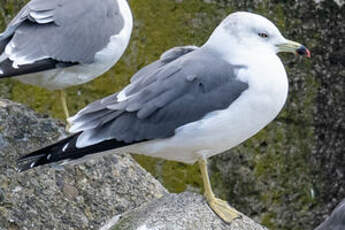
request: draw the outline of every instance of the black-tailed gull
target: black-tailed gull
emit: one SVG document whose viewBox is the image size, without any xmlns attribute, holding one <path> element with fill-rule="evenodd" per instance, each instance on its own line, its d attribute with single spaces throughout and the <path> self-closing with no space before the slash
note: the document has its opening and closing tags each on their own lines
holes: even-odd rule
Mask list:
<svg viewBox="0 0 345 230">
<path fill-rule="evenodd" d="M 200 167 L 205 188 L 205 195 L 210 206 L 224 221 L 230 222 L 239 215 L 237 211 L 229 206 L 226 202 L 216 198 L 211 188 L 207 172 L 206 159 L 235 147 L 258 132 L 273 120 L 282 108 L 286 100 L 288 92 L 288 82 L 286 72 L 280 59 L 277 55 L 278 52 L 290 52 L 310 56 L 309 51 L 302 45 L 284 38 L 274 24 L 262 16 L 245 12 L 238 12 L 230 15 L 218 26 L 204 45 L 200 48 L 191 46 L 174 48 L 164 53 L 159 60 L 143 68 L 133 76 L 129 85 L 119 92 L 90 104 L 69 120 L 72 125 L 70 131 L 75 134 L 54 144 L 20 158 L 18 167 L 20 171 L 55 162 L 66 163 L 101 155 L 95 153 L 118 152 L 135 153 L 192 164 L 199 161 Z"/>
<path fill-rule="evenodd" d="M 127 0 L 32 0 L 24 6 L 15 18 L 9 24 L 7 28 L 0 36 L 0 78 L 9 77 L 15 77 L 25 83 L 39 86 L 51 90 L 59 90 L 66 118 L 69 117 L 65 96 L 62 89 L 87 82 L 102 74 L 112 67 L 120 58 L 128 45 L 133 25 L 131 12 Z"/>
</svg>

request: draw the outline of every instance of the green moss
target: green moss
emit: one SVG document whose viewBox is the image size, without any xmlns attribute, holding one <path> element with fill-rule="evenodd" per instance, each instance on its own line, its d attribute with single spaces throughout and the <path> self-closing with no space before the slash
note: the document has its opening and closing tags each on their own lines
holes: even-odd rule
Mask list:
<svg viewBox="0 0 345 230">
<path fill-rule="evenodd" d="M 200 191 L 200 190 L 196 188 L 200 188 L 202 192 L 203 191 L 202 186 L 202 182 L 199 170 L 198 164 L 191 166 L 180 163 L 174 162 L 167 162 L 164 164 L 163 171 L 163 180 L 164 182 L 172 192 L 182 192 L 186 190 L 189 185 L 189 190 L 194 190 L 196 189 Z"/>
<path fill-rule="evenodd" d="M 262 225 L 266 226 L 270 226 L 274 225 L 274 223 L 275 215 L 272 213 L 268 213 L 266 214 L 265 214 L 261 220 L 262 220 Z"/>
<path fill-rule="evenodd" d="M 160 180 L 165 187 L 171 192 L 178 193 L 185 191 L 188 187 L 189 190 L 199 191 L 197 192 L 203 191 L 202 186 L 202 182 L 199 170 L 198 164 L 192 165 L 188 165 L 181 163 L 163 160 L 149 157 L 140 155 L 134 155 L 135 160 L 155 177 Z"/>
</svg>

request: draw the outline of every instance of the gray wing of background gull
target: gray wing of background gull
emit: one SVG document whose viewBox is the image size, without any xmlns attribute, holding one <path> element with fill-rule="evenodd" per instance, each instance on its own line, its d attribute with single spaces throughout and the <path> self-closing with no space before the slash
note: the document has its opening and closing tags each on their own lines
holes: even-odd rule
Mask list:
<svg viewBox="0 0 345 230">
<path fill-rule="evenodd" d="M 26 5 L 10 23 L 7 28 L 0 36 L 0 67 L 5 76 L 9 71 L 13 75 L 19 75 L 28 73 L 35 72 L 33 66 L 39 69 L 48 64 L 48 68 L 74 64 L 89 64 L 93 62 L 96 53 L 106 47 L 110 40 L 111 36 L 119 33 L 122 29 L 124 25 L 124 20 L 120 13 L 118 3 L 113 0 L 104 0 L 100 1 L 90 0 L 32 0 Z"/>
<path fill-rule="evenodd" d="M 83 147 L 107 140 L 113 139 L 127 143 L 170 137 L 174 135 L 176 129 L 184 125 L 201 119 L 208 114 L 214 111 L 225 109 L 240 96 L 242 92 L 248 88 L 248 84 L 236 78 L 236 72 L 244 66 L 233 66 L 205 50 L 197 49 L 186 54 L 182 52 L 180 58 L 174 58 L 173 53 L 177 54 L 176 49 L 164 54 L 160 60 L 146 67 L 133 76 L 132 83 L 121 92 L 92 104 L 84 109 L 72 119 L 72 132 L 82 132 L 78 139 L 77 147 Z M 117 100 L 120 94 L 126 94 L 126 100 Z"/>
<path fill-rule="evenodd" d="M 18 170 L 23 171 L 37 166 L 51 163 L 78 160 L 86 156 L 149 140 L 171 137 L 180 126 L 197 121 L 215 111 L 225 109 L 237 99 L 242 93 L 248 89 L 248 84 L 237 79 L 237 72 L 246 66 L 233 66 L 211 53 L 196 47 L 179 48 L 171 50 L 162 55 L 161 59 L 143 68 L 134 75 L 130 84 L 122 91 L 90 104 L 71 119 L 72 123 L 72 130 L 75 134 L 56 143 L 22 157 L 18 162 Z M 128 99 L 122 101 L 118 101 L 118 94 L 124 91 Z"/>
<path fill-rule="evenodd" d="M 333 211 L 331 215 L 318 227 L 314 230 L 344 230 L 345 228 L 345 200 L 343 200 Z"/>
</svg>

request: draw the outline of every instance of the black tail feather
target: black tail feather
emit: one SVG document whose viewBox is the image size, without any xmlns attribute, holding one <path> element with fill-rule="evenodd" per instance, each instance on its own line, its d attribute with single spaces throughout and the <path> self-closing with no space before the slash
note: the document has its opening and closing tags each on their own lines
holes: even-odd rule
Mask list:
<svg viewBox="0 0 345 230">
<path fill-rule="evenodd" d="M 33 152 L 18 159 L 17 162 L 17 170 L 20 172 L 24 171 L 40 166 L 58 162 L 78 160 L 86 156 L 102 152 L 109 150 L 126 146 L 130 144 L 129 143 L 121 142 L 114 140 L 109 140 L 93 145 L 82 148 L 77 148 L 76 143 L 78 138 L 81 133 L 77 133 L 58 142 Z"/>
<path fill-rule="evenodd" d="M 43 148 L 26 155 L 22 157 L 17 160 L 17 170 L 20 172 L 42 165 L 52 163 L 57 161 L 57 157 L 52 157 L 54 152 L 56 155 L 60 152 L 62 152 L 64 146 L 77 136 L 79 134 L 77 134 L 64 139 L 56 143 Z"/>
<path fill-rule="evenodd" d="M 9 59 L 5 59 L 4 61 L 0 62 L 0 78 L 12 77 L 29 74 L 40 72 L 53 69 L 60 68 L 64 68 L 72 66 L 78 64 L 76 63 L 61 62 L 51 59 L 46 59 L 34 62 L 33 64 L 20 65 L 18 69 L 13 67 L 13 62 Z"/>
</svg>

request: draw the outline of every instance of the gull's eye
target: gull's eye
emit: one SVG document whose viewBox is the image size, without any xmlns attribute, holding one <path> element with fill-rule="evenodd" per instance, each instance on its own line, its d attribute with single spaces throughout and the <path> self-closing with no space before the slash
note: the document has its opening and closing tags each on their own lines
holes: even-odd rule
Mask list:
<svg viewBox="0 0 345 230">
<path fill-rule="evenodd" d="M 268 34 L 264 33 L 258 33 L 258 37 L 259 36 L 262 38 L 268 38 L 269 37 Z"/>
</svg>

